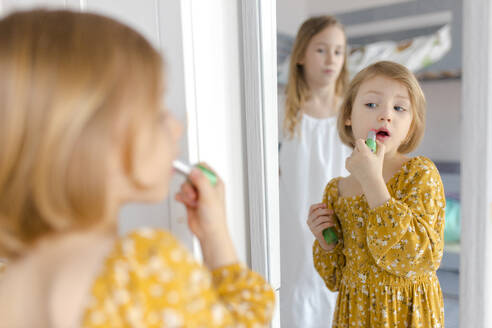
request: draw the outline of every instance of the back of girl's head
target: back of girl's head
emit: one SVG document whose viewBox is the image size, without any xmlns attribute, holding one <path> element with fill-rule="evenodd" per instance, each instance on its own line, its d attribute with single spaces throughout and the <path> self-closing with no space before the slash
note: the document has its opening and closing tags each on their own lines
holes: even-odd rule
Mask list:
<svg viewBox="0 0 492 328">
<path fill-rule="evenodd" d="M 369 66 L 360 71 L 353 79 L 350 84 L 345 95 L 343 103 L 339 113 L 337 122 L 338 130 L 341 140 L 349 146 L 354 147 L 355 141 L 352 132 L 351 126 L 346 126 L 345 122 L 351 118 L 353 104 L 362 83 L 369 79 L 379 76 L 386 77 L 400 83 L 406 87 L 410 98 L 412 115 L 412 122 L 408 132 L 407 137 L 398 149 L 398 153 L 408 153 L 414 150 L 419 144 L 424 134 L 425 126 L 426 103 L 424 94 L 418 82 L 413 73 L 408 70 L 405 66 L 389 61 L 380 61 Z"/>
<path fill-rule="evenodd" d="M 295 40 L 290 58 L 288 82 L 286 88 L 286 108 L 284 129 L 288 132 L 291 137 L 295 134 L 297 126 L 301 119 L 300 110 L 310 95 L 310 90 L 304 75 L 303 66 L 299 64 L 304 58 L 308 45 L 313 37 L 328 27 L 337 27 L 344 32 L 343 26 L 334 16 L 318 16 L 307 19 L 300 27 Z M 348 83 L 347 54 L 344 50 L 344 63 L 336 82 L 335 92 L 337 97 L 342 97 Z"/>
<path fill-rule="evenodd" d="M 0 257 L 16 257 L 40 238 L 46 235 L 90 226 L 102 220 L 107 210 L 107 194 L 108 154 L 121 147 L 121 162 L 130 180 L 139 183 L 134 178 L 135 154 L 142 143 L 140 129 L 153 130 L 153 122 L 160 108 L 162 63 L 160 55 L 145 39 L 132 29 L 111 19 L 94 14 L 63 11 L 36 10 L 11 14 L 0 21 L 0 171 Z"/>
</svg>

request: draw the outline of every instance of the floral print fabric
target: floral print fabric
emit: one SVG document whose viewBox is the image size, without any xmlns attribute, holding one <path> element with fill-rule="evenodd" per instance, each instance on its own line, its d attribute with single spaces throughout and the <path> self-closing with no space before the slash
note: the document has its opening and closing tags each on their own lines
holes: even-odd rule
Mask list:
<svg viewBox="0 0 492 328">
<path fill-rule="evenodd" d="M 195 261 L 192 255 L 168 232 L 148 229 L 135 232 L 120 240 L 112 253 L 107 259 L 102 271 L 93 285 L 92 292 L 83 320 L 83 327 L 101 327 L 262 327 L 268 324 L 272 316 L 274 305 L 274 292 L 261 276 L 238 264 L 229 265 L 210 272 L 202 265 Z"/>
<path fill-rule="evenodd" d="M 338 178 L 331 180 L 326 187 L 323 200 L 327 207 L 333 209 L 337 219 L 335 229 L 341 238 L 333 251 L 329 252 L 322 249 L 316 240 L 313 246 L 313 256 L 315 268 L 323 279 L 330 290 L 339 292 L 333 327 L 444 327 L 444 311 L 442 294 L 436 273 L 442 257 L 444 242 L 443 238 L 445 199 L 442 183 L 436 167 L 430 160 L 424 157 L 414 157 L 405 163 L 397 174 L 390 179 L 387 184 L 391 199 L 377 208 L 370 209 L 364 195 L 352 197 L 340 197 L 338 191 Z"/>
</svg>

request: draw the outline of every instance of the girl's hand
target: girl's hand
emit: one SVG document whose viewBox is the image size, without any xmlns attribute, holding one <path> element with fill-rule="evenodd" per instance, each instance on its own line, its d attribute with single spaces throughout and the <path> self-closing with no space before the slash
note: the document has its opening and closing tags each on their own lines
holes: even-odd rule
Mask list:
<svg viewBox="0 0 492 328">
<path fill-rule="evenodd" d="M 176 195 L 175 199 L 185 205 L 188 216 L 188 225 L 193 234 L 200 240 L 205 239 L 219 232 L 227 231 L 227 226 L 225 210 L 225 195 L 224 185 L 221 179 L 217 176 L 217 184 L 213 187 L 206 176 L 197 168 L 193 168 L 192 172 L 188 176 L 188 180 L 183 183 L 180 190 Z M 207 165 L 202 163 L 202 165 L 209 169 Z"/>
<path fill-rule="evenodd" d="M 176 194 L 175 199 L 186 207 L 188 225 L 192 233 L 199 239 L 202 249 L 205 264 L 211 269 L 221 266 L 237 262 L 237 256 L 228 230 L 227 223 L 225 205 L 225 189 L 222 181 L 217 175 L 217 182 L 214 187 L 204 174 L 199 169 L 194 168 L 188 177 L 189 181 L 185 181 L 182 185 L 180 191 Z M 202 165 L 216 174 L 208 165 L 201 163 Z"/>
<path fill-rule="evenodd" d="M 372 153 L 369 147 L 365 143 L 364 139 L 357 139 L 352 154 L 346 160 L 345 167 L 357 180 L 361 185 L 365 185 L 369 182 L 373 181 L 376 179 L 382 179 L 383 165 L 385 150 L 385 145 L 377 141 L 377 149 L 376 153 Z"/>
<path fill-rule="evenodd" d="M 325 240 L 322 232 L 326 229 L 335 226 L 333 215 L 334 214 L 332 210 L 326 208 L 326 205 L 323 203 L 317 203 L 310 206 L 307 222 L 307 224 L 315 237 L 319 242 L 320 246 L 325 250 L 330 251 L 335 247 L 336 243 L 327 244 Z"/>
</svg>

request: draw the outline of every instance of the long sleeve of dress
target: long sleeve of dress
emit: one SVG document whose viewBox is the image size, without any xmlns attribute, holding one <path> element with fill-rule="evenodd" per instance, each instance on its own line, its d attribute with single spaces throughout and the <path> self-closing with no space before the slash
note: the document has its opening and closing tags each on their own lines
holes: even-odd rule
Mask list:
<svg viewBox="0 0 492 328">
<path fill-rule="evenodd" d="M 247 327 L 267 325 L 273 315 L 274 299 L 274 292 L 261 276 L 239 264 L 235 264 L 219 268 L 211 272 L 194 260 L 192 256 L 169 232 L 148 229 L 135 232 L 119 241 L 115 250 L 107 260 L 98 278 L 94 283 L 91 295 L 83 320 L 83 327 L 231 327 L 242 326 Z"/>
<path fill-rule="evenodd" d="M 327 251 L 322 248 L 316 239 L 313 245 L 313 261 L 316 270 L 324 281 L 327 287 L 332 291 L 338 291 L 340 282 L 342 277 L 342 270 L 345 265 L 345 256 L 342 252 L 344 246 L 343 243 L 343 236 L 341 226 L 339 221 L 335 216 L 335 227 L 334 227 L 339 239 L 335 248 L 331 251 Z M 332 179 L 328 184 L 324 191 L 323 202 L 328 208 L 333 210 L 333 202 L 336 198 L 337 187 L 338 179 Z"/>
<path fill-rule="evenodd" d="M 443 242 L 445 198 L 442 183 L 436 167 L 430 160 L 424 158 L 399 178 L 393 197 L 384 204 L 371 210 L 368 216 L 367 233 L 367 244 L 370 252 L 378 266 L 387 271 L 398 276 L 403 276 L 409 278 L 437 270 L 441 261 L 443 250 Z"/>
</svg>

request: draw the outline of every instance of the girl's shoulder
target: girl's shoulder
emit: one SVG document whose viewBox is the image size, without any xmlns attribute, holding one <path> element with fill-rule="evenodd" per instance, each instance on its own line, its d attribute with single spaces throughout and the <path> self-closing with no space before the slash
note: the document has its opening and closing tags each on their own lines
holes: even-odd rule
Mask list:
<svg viewBox="0 0 492 328">
<path fill-rule="evenodd" d="M 438 169 L 432 160 L 424 156 L 416 156 L 406 161 L 402 166 L 400 170 L 392 179 L 388 184 L 391 185 L 393 190 L 404 190 L 415 187 L 429 180 L 435 180 L 442 184 Z"/>
<path fill-rule="evenodd" d="M 180 253 L 180 258 L 186 258 L 189 260 L 190 255 L 185 246 L 170 232 L 166 230 L 153 228 L 144 227 L 130 232 L 123 237 L 117 242 L 114 253 L 115 257 L 130 258 L 136 258 L 138 262 L 144 262 L 151 261 L 153 256 L 164 257 L 175 257 L 176 253 Z"/>
<path fill-rule="evenodd" d="M 339 181 L 344 177 L 335 177 L 329 181 L 325 188 L 323 196 L 323 203 L 333 203 L 338 197 L 338 187 Z"/>
<path fill-rule="evenodd" d="M 203 270 L 204 266 L 195 260 L 191 252 L 170 232 L 165 230 L 145 227 L 133 231 L 121 237 L 117 240 L 111 253 L 106 257 L 102 268 L 92 286 L 92 296 L 96 297 L 100 301 L 109 296 L 107 286 L 121 287 L 118 275 L 124 274 L 126 283 L 123 288 L 138 292 L 142 286 L 152 283 L 156 274 L 160 277 L 167 275 L 165 281 L 169 283 L 175 280 L 174 277 L 179 277 L 184 279 L 192 272 L 196 270 Z M 132 275 L 133 272 L 142 274 Z"/>
<path fill-rule="evenodd" d="M 433 161 L 428 158 L 424 156 L 417 156 L 411 158 L 404 162 L 400 170 L 400 174 L 407 175 L 411 175 L 427 173 L 438 173 L 437 168 Z"/>
</svg>

